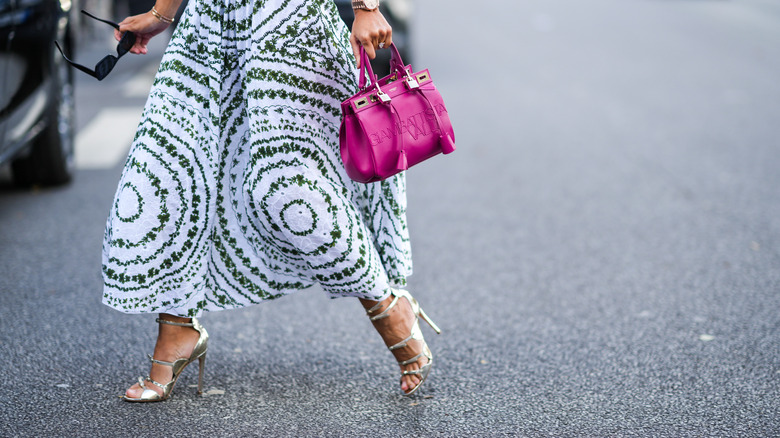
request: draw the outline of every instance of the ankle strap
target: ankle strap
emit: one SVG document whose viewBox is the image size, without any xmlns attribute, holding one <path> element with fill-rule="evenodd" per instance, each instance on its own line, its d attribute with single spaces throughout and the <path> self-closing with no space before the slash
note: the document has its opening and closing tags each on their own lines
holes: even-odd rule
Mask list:
<svg viewBox="0 0 780 438">
<path fill-rule="evenodd" d="M 385 318 L 389 316 L 389 312 L 397 303 L 399 299 L 398 295 L 393 294 L 394 298 L 393 299 L 386 309 L 379 314 L 371 317 L 371 313 L 381 307 L 381 302 L 367 311 L 367 314 L 372 322 Z"/>
<path fill-rule="evenodd" d="M 366 311 L 366 314 L 370 316 L 372 313 L 378 310 L 382 307 L 382 301 L 378 301 L 376 305 L 372 306 L 371 308 Z"/>
<path fill-rule="evenodd" d="M 194 327 L 194 322 L 187 323 L 182 323 L 171 321 L 165 320 L 160 318 L 156 318 L 156 322 L 175 326 L 188 327 Z M 194 321 L 194 317 L 193 320 Z"/>
<path fill-rule="evenodd" d="M 369 317 L 373 313 L 381 308 L 383 301 L 378 301 L 376 304 L 366 311 L 366 313 Z M 383 313 L 384 313 L 391 309 L 395 304 L 399 296 L 399 295 L 395 293 L 395 289 L 390 288 L 390 295 L 394 296 L 394 299 L 388 307 Z M 373 317 L 371 320 L 374 321 Z"/>
</svg>

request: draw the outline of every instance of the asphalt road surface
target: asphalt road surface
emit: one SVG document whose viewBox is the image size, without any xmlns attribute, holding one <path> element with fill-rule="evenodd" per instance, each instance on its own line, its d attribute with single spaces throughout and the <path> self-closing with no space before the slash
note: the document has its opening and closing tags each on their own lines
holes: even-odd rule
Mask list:
<svg viewBox="0 0 780 438">
<path fill-rule="evenodd" d="M 153 404 L 130 404 L 119 400 L 125 388 L 147 370 L 156 331 L 153 316 L 126 316 L 101 305 L 100 252 L 103 226 L 127 149 L 162 47 L 145 57 L 125 57 L 105 82 L 80 76 L 77 91 L 79 108 L 78 175 L 69 187 L 21 190 L 2 179 L 0 198 L 0 436 L 513 436 L 780 437 L 780 126 L 780 5 L 773 1 L 577 0 L 471 2 L 420 0 L 414 16 L 415 67 L 429 68 L 444 96 L 456 130 L 458 152 L 426 163 L 409 171 L 409 216 L 416 262 L 410 288 L 445 332 L 440 337 L 423 328 L 435 357 L 435 368 L 418 397 L 400 397 L 395 364 L 355 300 L 327 300 L 318 288 L 249 309 L 209 314 L 201 319 L 213 336 L 206 368 L 206 396 L 195 395 L 195 365 L 186 371 L 171 400 Z M 110 52 L 111 42 L 97 43 L 94 35 L 78 58 L 86 62 Z"/>
</svg>

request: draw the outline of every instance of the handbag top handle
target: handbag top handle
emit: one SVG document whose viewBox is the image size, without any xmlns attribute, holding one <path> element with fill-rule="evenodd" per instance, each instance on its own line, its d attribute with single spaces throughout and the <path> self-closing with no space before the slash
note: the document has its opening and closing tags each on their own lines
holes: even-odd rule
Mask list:
<svg viewBox="0 0 780 438">
<path fill-rule="evenodd" d="M 364 90 L 367 85 L 372 86 L 379 80 L 374 73 L 370 63 L 370 60 L 363 46 L 361 44 L 360 49 L 361 64 L 359 78 L 359 89 Z M 391 43 L 389 49 L 391 50 L 390 71 L 393 72 L 397 72 L 402 75 L 406 74 L 405 64 L 402 59 L 400 53 L 394 43 Z M 368 73 L 370 83 L 366 84 L 366 73 Z"/>
</svg>

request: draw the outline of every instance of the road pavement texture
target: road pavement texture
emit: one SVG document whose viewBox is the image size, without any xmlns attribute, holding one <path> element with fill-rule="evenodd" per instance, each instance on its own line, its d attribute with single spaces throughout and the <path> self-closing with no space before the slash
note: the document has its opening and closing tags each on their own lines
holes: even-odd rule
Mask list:
<svg viewBox="0 0 780 438">
<path fill-rule="evenodd" d="M 186 370 L 170 401 L 132 405 L 119 400 L 125 388 L 146 371 L 156 332 L 153 315 L 127 316 L 101 305 L 100 250 L 103 228 L 123 158 L 106 168 L 85 164 L 69 187 L 21 190 L 4 181 L 0 194 L 0 436 L 544 436 L 780 437 L 780 293 L 780 151 L 778 141 L 780 114 L 780 6 L 768 0 L 722 1 L 500 1 L 477 7 L 471 2 L 427 0 L 415 4 L 416 66 L 430 69 L 447 102 L 456 131 L 458 152 L 434 159 L 409 171 L 409 216 L 416 262 L 410 288 L 444 332 L 440 337 L 423 327 L 437 363 L 418 397 L 400 396 L 396 365 L 355 300 L 327 300 L 318 288 L 248 309 L 208 314 L 202 320 L 212 336 L 206 369 L 206 395 L 195 395 L 196 365 Z M 126 95 L 126 80 L 159 61 L 159 49 L 152 56 L 122 58 L 115 73 L 101 84 L 82 76 L 77 88 L 81 135 L 108 108 L 140 111 L 144 98 Z M 99 59 L 99 49 L 81 59 Z M 104 143 L 113 144 L 109 129 Z"/>
</svg>

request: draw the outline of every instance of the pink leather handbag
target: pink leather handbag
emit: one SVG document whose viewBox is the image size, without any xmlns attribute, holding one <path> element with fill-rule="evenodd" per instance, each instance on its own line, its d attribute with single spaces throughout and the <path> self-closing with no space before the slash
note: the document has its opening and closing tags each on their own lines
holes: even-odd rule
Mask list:
<svg viewBox="0 0 780 438">
<path fill-rule="evenodd" d="M 374 74 L 367 55 L 361 46 L 361 65 L 359 81 L 360 92 L 341 103 L 342 117 L 340 132 L 340 152 L 347 173 L 353 180 L 364 183 L 380 181 L 391 176 L 440 153 L 448 154 L 455 150 L 454 133 L 444 102 L 427 69 L 414 73 L 411 67 L 404 64 L 396 47 L 393 43 L 390 47 L 391 53 L 391 74 L 379 80 Z M 366 71 L 371 83 L 366 83 Z"/>
</svg>

